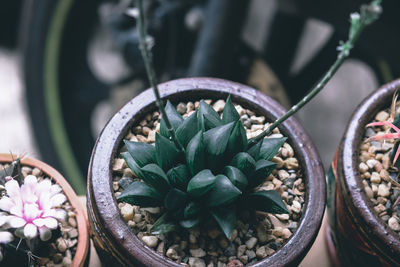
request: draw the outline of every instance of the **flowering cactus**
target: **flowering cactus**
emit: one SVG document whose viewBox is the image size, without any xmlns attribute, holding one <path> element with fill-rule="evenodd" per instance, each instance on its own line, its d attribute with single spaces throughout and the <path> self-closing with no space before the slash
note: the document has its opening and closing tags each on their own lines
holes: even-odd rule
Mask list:
<svg viewBox="0 0 400 267">
<path fill-rule="evenodd" d="M 10 228 L 17 228 L 16 235 L 23 238 L 31 239 L 37 237 L 38 233 L 42 241 L 48 241 L 51 237 L 51 230 L 58 228 L 58 220 L 64 221 L 66 217 L 65 211 L 56 208 L 66 201 L 66 197 L 62 192 L 61 186 L 53 185 L 49 179 L 45 179 L 39 182 L 35 176 L 29 175 L 24 179 L 24 183 L 20 187 L 17 181 L 9 177 L 5 185 L 7 196 L 3 196 L 0 200 L 0 209 L 6 212 L 0 215 L 0 222 Z"/>
</svg>

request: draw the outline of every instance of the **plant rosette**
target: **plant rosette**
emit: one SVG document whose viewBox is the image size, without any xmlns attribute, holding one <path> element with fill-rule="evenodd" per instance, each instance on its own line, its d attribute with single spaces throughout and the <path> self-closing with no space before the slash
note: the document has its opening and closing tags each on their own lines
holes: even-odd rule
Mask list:
<svg viewBox="0 0 400 267">
<path fill-rule="evenodd" d="M 328 176 L 328 202 L 330 229 L 326 234 L 332 257 L 336 263 L 348 266 L 360 265 L 367 266 L 400 266 L 400 243 L 399 239 L 400 227 L 399 223 L 400 213 L 399 198 L 400 194 L 398 148 L 400 118 L 396 93 L 400 86 L 400 80 L 396 80 L 381 87 L 366 98 L 356 109 L 348 125 L 334 161 Z"/>
<path fill-rule="evenodd" d="M 51 266 L 55 265 L 66 266 L 84 266 L 88 257 L 89 240 L 86 216 L 75 193 L 63 177 L 55 170 L 49 166 L 37 160 L 28 158 L 19 159 L 12 155 L 0 154 L 0 191 L 1 195 L 0 202 L 0 237 L 1 265 L 12 266 Z"/>
<path fill-rule="evenodd" d="M 273 100 L 246 86 L 218 79 L 202 78 L 176 80 L 160 85 L 162 97 L 176 104 L 198 101 L 199 109 L 188 111 L 185 121 L 171 104 L 167 104 L 166 109 L 180 141 L 186 149 L 182 155 L 169 138 L 162 121 L 157 125 L 144 125 L 145 117 L 157 116 L 155 104 L 150 90 L 143 93 L 130 102 L 118 112 L 104 129 L 95 146 L 89 170 L 88 204 L 90 221 L 95 245 L 103 261 L 116 262 L 125 265 L 135 264 L 151 266 L 181 266 L 172 260 L 195 266 L 202 266 L 211 260 L 217 263 L 212 251 L 205 248 L 216 243 L 222 248 L 234 250 L 220 263 L 237 264 L 246 263 L 283 265 L 299 263 L 311 245 L 319 228 L 324 208 L 324 185 L 323 170 L 318 156 L 309 139 L 298 123 L 292 117 L 279 128 L 288 141 L 279 134 L 260 142 L 251 148 L 247 148 L 246 134 L 239 115 L 231 101 L 257 114 L 253 119 L 264 117 L 271 122 L 285 111 Z M 191 250 L 185 255 L 171 255 L 171 238 Z M 275 166 L 279 159 L 273 157 L 281 152 L 292 153 L 292 157 L 281 164 L 281 180 Z M 292 225 L 292 229 L 283 229 L 272 223 L 271 216 L 282 226 L 290 219 L 296 218 L 300 221 Z M 278 238 L 273 251 L 266 240 L 258 243 L 260 235 L 267 238 L 275 234 Z M 139 134 L 134 135 L 137 124 L 148 134 L 147 141 Z M 202 234 L 215 239 L 212 244 L 202 244 Z M 211 99 L 219 114 L 200 99 Z M 269 221 L 269 225 L 255 223 L 252 230 L 252 221 Z M 247 126 L 261 130 L 265 125 Z M 304 177 L 295 182 L 288 177 Z M 286 191 L 289 180 L 291 195 Z M 124 168 L 125 160 L 132 170 Z M 164 247 L 157 239 L 165 239 Z M 129 177 L 138 174 L 140 179 Z M 104 201 L 107 197 L 115 201 Z M 239 241 L 233 242 L 239 234 Z M 107 170 L 101 166 L 111 166 Z M 251 137 L 257 134 L 248 132 Z M 264 227 L 263 231 L 255 227 Z M 264 249 L 264 258 L 260 251 Z M 301 171 L 294 171 L 298 166 Z M 253 209 L 261 212 L 253 213 Z M 245 232 L 239 228 L 247 228 Z"/>
</svg>

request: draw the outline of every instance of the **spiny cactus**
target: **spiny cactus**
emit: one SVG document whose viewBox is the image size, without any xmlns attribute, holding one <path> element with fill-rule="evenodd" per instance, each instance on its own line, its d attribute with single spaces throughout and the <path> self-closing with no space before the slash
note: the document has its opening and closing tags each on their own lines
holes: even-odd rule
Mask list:
<svg viewBox="0 0 400 267">
<path fill-rule="evenodd" d="M 275 155 L 287 138 L 269 138 L 261 140 L 249 149 L 245 131 L 238 114 L 229 96 L 226 102 L 221 119 L 217 112 L 204 101 L 200 101 L 199 109 L 195 111 L 187 118 L 183 119 L 170 102 L 167 102 L 165 109 L 178 140 L 185 151 L 180 151 L 171 140 L 163 120 L 160 123 L 160 134 L 156 135 L 155 145 L 124 140 L 128 152 L 123 152 L 122 156 L 129 167 L 142 181 L 135 181 L 127 186 L 117 200 L 144 207 L 150 207 L 161 206 L 165 207 L 165 213 L 156 221 L 151 230 L 152 234 L 161 234 L 176 230 L 178 225 L 184 228 L 192 228 L 213 217 L 226 236 L 230 238 L 235 225 L 237 211 L 241 209 L 251 209 L 274 213 L 288 213 L 288 210 L 277 192 L 273 190 L 263 191 L 255 191 L 256 187 L 263 183 L 273 170 L 276 164 L 270 161 Z"/>
</svg>

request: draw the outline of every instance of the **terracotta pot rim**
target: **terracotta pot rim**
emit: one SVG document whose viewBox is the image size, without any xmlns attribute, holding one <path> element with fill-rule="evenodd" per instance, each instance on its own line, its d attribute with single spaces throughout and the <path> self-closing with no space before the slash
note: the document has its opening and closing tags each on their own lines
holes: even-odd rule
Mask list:
<svg viewBox="0 0 400 267">
<path fill-rule="evenodd" d="M 74 208 L 76 212 L 77 225 L 78 231 L 78 242 L 76 252 L 72 260 L 72 266 L 80 267 L 84 266 L 88 259 L 89 251 L 89 245 L 88 222 L 87 217 L 81 204 L 77 196 L 69 184 L 66 180 L 59 172 L 49 165 L 39 160 L 33 158 L 25 157 L 21 157 L 21 165 L 40 169 L 48 176 L 52 178 L 55 182 L 61 186 L 65 195 L 66 195 L 68 200 Z M 0 163 L 11 163 L 15 159 L 19 157 L 16 155 L 4 154 L 0 153 Z"/>
<path fill-rule="evenodd" d="M 342 196 L 347 195 L 349 199 L 343 198 L 348 209 L 353 213 L 352 217 L 359 226 L 361 221 L 364 226 L 361 225 L 364 237 L 369 240 L 372 246 L 379 252 L 379 247 L 383 247 L 389 244 L 394 254 L 400 255 L 400 242 L 399 235 L 389 228 L 388 225 L 379 220 L 372 211 L 373 207 L 363 190 L 362 179 L 359 172 L 359 155 L 361 142 L 365 131 L 365 125 L 373 120 L 378 111 L 390 106 L 393 94 L 396 89 L 400 87 L 400 79 L 399 79 L 384 85 L 366 97 L 360 105 L 356 109 L 349 122 L 345 132 L 339 149 L 338 166 L 338 171 L 342 172 L 344 179 L 339 179 L 339 184 L 342 190 Z M 364 234 L 373 232 L 376 237 Z"/>
<path fill-rule="evenodd" d="M 88 175 L 88 194 L 95 212 L 109 232 L 108 240 L 119 240 L 114 243 L 121 254 L 134 256 L 131 260 L 144 265 L 154 266 L 158 263 L 164 266 L 181 266 L 156 253 L 144 245 L 129 228 L 120 215 L 112 190 L 111 161 L 115 156 L 122 139 L 131 125 L 130 118 L 137 113 L 136 120 L 148 112 L 149 108 L 142 110 L 151 102 L 155 106 L 153 93 L 149 88 L 125 105 L 109 122 L 100 135 L 93 150 Z M 297 264 L 303 258 L 315 239 L 322 221 L 325 205 L 326 187 L 323 167 L 317 152 L 305 131 L 293 117 L 285 122 L 280 128 L 284 135 L 288 136 L 299 160 L 303 167 L 307 190 L 306 206 L 300 225 L 289 241 L 272 255 L 263 260 L 251 266 L 263 266 L 267 263 L 277 267 L 286 264 Z M 275 118 L 284 113 L 283 107 L 267 96 L 252 88 L 237 83 L 215 78 L 186 78 L 172 81 L 159 85 L 161 96 L 173 99 L 182 94 L 183 99 L 193 99 L 208 98 L 219 99 L 231 94 L 232 100 L 243 105 L 252 105 L 260 112 L 266 104 L 270 109 L 261 113 L 269 113 L 270 117 Z M 100 182 L 101 177 L 107 177 L 108 183 Z M 102 210 L 98 209 L 98 205 L 101 205 Z M 112 220 L 119 217 L 119 220 Z"/>
</svg>

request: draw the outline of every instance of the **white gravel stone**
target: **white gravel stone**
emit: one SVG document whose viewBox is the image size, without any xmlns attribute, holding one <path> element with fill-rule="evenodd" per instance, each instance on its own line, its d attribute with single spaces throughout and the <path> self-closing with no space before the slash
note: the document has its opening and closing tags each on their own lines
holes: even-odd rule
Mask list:
<svg viewBox="0 0 400 267">
<path fill-rule="evenodd" d="M 224 100 L 220 100 L 216 101 L 213 105 L 213 107 L 216 112 L 220 112 L 224 110 L 225 102 Z"/>
<path fill-rule="evenodd" d="M 361 164 L 360 162 L 359 168 L 361 173 L 364 173 L 368 171 L 369 169 L 369 168 L 363 161 Z"/>
<path fill-rule="evenodd" d="M 388 186 L 384 184 L 380 184 L 378 188 L 378 196 L 384 197 L 388 197 L 390 195 L 390 191 Z"/>
<path fill-rule="evenodd" d="M 292 204 L 291 208 L 293 212 L 298 213 L 300 213 L 301 209 L 301 204 L 297 201 L 294 200 L 292 203 Z"/>
<path fill-rule="evenodd" d="M 133 206 L 128 203 L 124 203 L 126 204 L 121 208 L 121 214 L 125 221 L 128 222 L 129 220 L 133 220 L 134 216 L 134 211 Z"/>
<path fill-rule="evenodd" d="M 380 173 L 374 172 L 372 172 L 370 179 L 371 182 L 374 183 L 379 184 L 381 182 L 381 178 L 379 174 Z"/>
<path fill-rule="evenodd" d="M 395 217 L 391 217 L 388 222 L 389 227 L 393 230 L 396 231 L 400 231 L 400 225 L 398 221 Z"/>
<path fill-rule="evenodd" d="M 155 248 L 158 244 L 158 238 L 155 236 L 144 236 L 143 235 L 142 240 L 148 247 Z"/>
<path fill-rule="evenodd" d="M 389 114 L 385 111 L 381 111 L 376 115 L 375 119 L 378 121 L 383 122 L 381 121 L 385 121 L 389 118 Z"/>
<path fill-rule="evenodd" d="M 247 248 L 249 249 L 253 249 L 253 248 L 257 243 L 258 240 L 256 239 L 258 238 L 252 237 L 250 239 L 245 242 L 247 243 L 245 243 Z"/>
<path fill-rule="evenodd" d="M 190 253 L 193 257 L 200 258 L 206 256 L 206 252 L 201 248 L 196 248 L 198 249 L 190 249 Z"/>
</svg>

